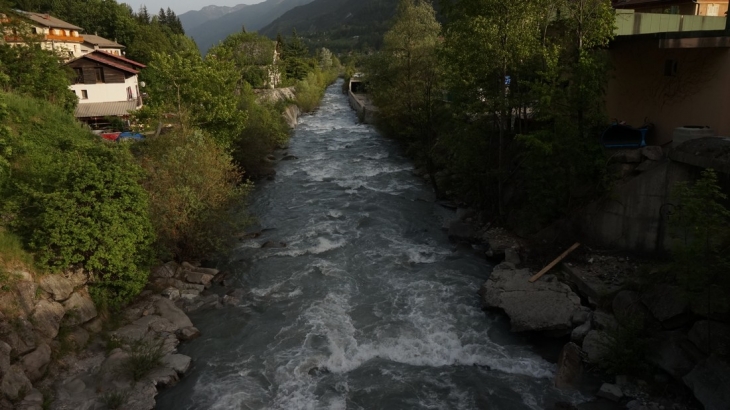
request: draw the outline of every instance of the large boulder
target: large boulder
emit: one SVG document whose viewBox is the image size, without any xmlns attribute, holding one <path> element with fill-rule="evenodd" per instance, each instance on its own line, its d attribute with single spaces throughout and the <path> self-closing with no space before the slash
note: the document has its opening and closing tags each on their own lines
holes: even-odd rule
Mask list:
<svg viewBox="0 0 730 410">
<path fill-rule="evenodd" d="M 18 318 L 13 320 L 13 323 L 4 322 L 0 322 L 0 335 L 4 341 L 10 345 L 14 355 L 23 355 L 32 351 L 36 348 L 37 344 L 33 325 L 27 320 L 23 318 Z"/>
<path fill-rule="evenodd" d="M 46 344 L 40 344 L 36 350 L 22 357 L 21 362 L 22 366 L 27 377 L 32 381 L 37 381 L 43 376 L 51 359 L 51 348 Z"/>
<path fill-rule="evenodd" d="M 0 383 L 0 390 L 5 397 L 12 401 L 16 401 L 22 398 L 22 395 L 31 391 L 32 385 L 30 381 L 26 376 L 21 366 L 19 365 L 14 365 L 10 367 Z"/>
<path fill-rule="evenodd" d="M 706 320 L 702 320 L 695 323 L 689 332 L 688 337 L 691 342 L 705 354 L 716 354 L 723 357 L 730 357 L 730 326 L 718 322 Z"/>
<path fill-rule="evenodd" d="M 10 345 L 0 340 L 0 377 L 1 379 L 10 367 L 11 361 L 11 353 L 12 349 Z"/>
<path fill-rule="evenodd" d="M 585 337 L 583 341 L 582 348 L 586 355 L 588 362 L 595 364 L 600 362 L 608 352 L 608 347 L 611 341 L 610 337 L 606 332 L 598 330 L 591 330 Z"/>
<path fill-rule="evenodd" d="M 61 321 L 65 313 L 64 307 L 59 303 L 45 300 L 41 300 L 36 306 L 31 318 L 35 328 L 39 333 L 48 338 L 52 339 L 56 337 L 58 333 Z"/>
<path fill-rule="evenodd" d="M 656 344 L 652 346 L 647 357 L 650 362 L 663 370 L 675 378 L 679 380 L 693 369 L 696 358 L 692 351 L 693 347 L 685 335 L 677 330 L 670 332 L 661 332 L 655 337 Z"/>
<path fill-rule="evenodd" d="M 15 284 L 15 292 L 17 296 L 17 301 L 21 308 L 25 314 L 30 314 L 35 306 L 37 299 L 37 284 L 33 282 L 22 281 Z"/>
<path fill-rule="evenodd" d="M 469 241 L 475 241 L 479 239 L 479 236 L 477 230 L 473 224 L 457 220 L 451 222 L 449 226 L 448 233 L 449 238 L 456 240 Z"/>
<path fill-rule="evenodd" d="M 504 265 L 498 265 L 480 290 L 483 304 L 486 308 L 502 309 L 510 319 L 512 332 L 533 331 L 564 331 L 564 334 L 569 334 L 572 328 L 572 323 L 571 319 L 575 311 L 580 309 L 580 298 L 566 285 L 561 283 L 551 276 L 545 277 L 533 284 L 528 281 L 531 275 L 528 269 L 513 270 L 508 268 Z"/>
<path fill-rule="evenodd" d="M 663 327 L 671 329 L 680 327 L 686 323 L 690 316 L 685 314 L 688 308 L 687 298 L 682 290 L 678 287 L 664 284 L 660 284 L 653 287 L 641 296 L 641 300 L 646 306 L 654 317 L 662 323 Z"/>
<path fill-rule="evenodd" d="M 192 359 L 188 356 L 180 354 L 169 354 L 162 358 L 162 362 L 164 366 L 168 367 L 174 370 L 181 375 L 187 372 L 191 364 Z"/>
<path fill-rule="evenodd" d="M 87 322 L 97 316 L 97 311 L 95 305 L 89 295 L 84 291 L 82 292 L 76 292 L 67 300 L 63 304 L 67 314 L 67 320 L 69 325 L 73 326 Z"/>
<path fill-rule="evenodd" d="M 70 280 L 59 274 L 53 274 L 42 277 L 40 281 L 40 287 L 45 291 L 52 295 L 55 301 L 62 301 L 69 298 L 74 290 L 73 284 Z"/>
<path fill-rule="evenodd" d="M 164 298 L 160 298 L 154 302 L 155 309 L 158 315 L 168 320 L 175 326 L 175 330 L 193 326 L 193 324 L 187 315 L 174 304 L 171 300 Z"/>
<path fill-rule="evenodd" d="M 176 262 L 170 261 L 152 270 L 152 278 L 174 278 L 178 272 L 179 266 Z"/>
<path fill-rule="evenodd" d="M 581 380 L 583 371 L 582 352 L 579 346 L 574 343 L 568 343 L 563 348 L 559 356 L 557 365 L 558 367 L 554 382 L 556 387 L 563 389 L 564 388 L 574 388 Z"/>
<path fill-rule="evenodd" d="M 704 405 L 705 409 L 722 410 L 730 410 L 730 366 L 716 356 L 712 356 L 701 362 L 689 373 L 683 377 L 683 381 L 693 392 L 698 401 Z"/>
<path fill-rule="evenodd" d="M 649 160 L 656 161 L 662 160 L 664 157 L 664 153 L 662 147 L 658 146 L 646 146 L 641 149 L 641 155 Z"/>
</svg>

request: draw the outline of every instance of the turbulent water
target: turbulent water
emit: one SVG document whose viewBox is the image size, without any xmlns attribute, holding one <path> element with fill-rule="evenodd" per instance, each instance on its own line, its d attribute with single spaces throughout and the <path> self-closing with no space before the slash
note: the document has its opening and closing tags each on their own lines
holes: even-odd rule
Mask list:
<svg viewBox="0 0 730 410">
<path fill-rule="evenodd" d="M 359 125 L 337 83 L 328 89 L 318 113 L 302 118 L 288 150 L 300 159 L 280 162 L 276 180 L 262 184 L 253 195 L 251 209 L 266 230 L 260 238 L 241 243 L 225 265 L 249 292 L 241 306 L 198 313 L 192 317 L 204 336 L 181 347 L 181 352 L 194 358 L 194 369 L 175 387 L 158 396 L 158 409 L 544 409 L 559 401 L 579 401 L 581 397 L 561 392 L 551 387 L 555 366 L 543 359 L 525 343 L 508 335 L 503 322 L 480 311 L 477 291 L 488 275 L 491 267 L 472 250 L 451 244 L 440 227 L 447 210 L 434 203 L 430 187 L 412 174 L 412 166 L 394 143 L 381 137 L 370 125 Z M 289 246 L 281 249 L 260 249 L 266 240 L 283 241 Z"/>
</svg>

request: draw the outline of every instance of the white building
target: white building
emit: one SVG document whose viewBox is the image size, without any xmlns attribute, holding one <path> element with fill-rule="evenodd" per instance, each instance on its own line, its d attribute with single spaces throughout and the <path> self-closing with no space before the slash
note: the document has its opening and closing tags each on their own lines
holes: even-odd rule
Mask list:
<svg viewBox="0 0 730 410">
<path fill-rule="evenodd" d="M 81 45 L 81 54 L 87 54 L 96 51 L 102 51 L 119 56 L 124 56 L 124 46 L 114 41 L 106 39 L 97 35 L 83 34 L 83 42 Z"/>
<path fill-rule="evenodd" d="M 79 98 L 79 103 L 75 113 L 75 117 L 92 124 L 105 122 L 106 117 L 128 117 L 129 112 L 141 108 L 143 101 L 140 93 L 138 77 L 139 70 L 146 67 L 144 65 L 119 55 L 111 54 L 107 52 L 96 50 L 68 62 L 67 65 L 75 71 L 76 75 L 74 83 L 70 88 L 74 91 Z"/>
<path fill-rule="evenodd" d="M 84 29 L 46 14 L 18 11 L 18 15 L 21 19 L 6 16 L 2 18 L 5 42 L 11 45 L 17 45 L 26 44 L 30 41 L 38 41 L 42 48 L 55 51 L 68 59 L 78 57 L 83 54 L 81 48 L 84 39 L 80 32 Z"/>
</svg>

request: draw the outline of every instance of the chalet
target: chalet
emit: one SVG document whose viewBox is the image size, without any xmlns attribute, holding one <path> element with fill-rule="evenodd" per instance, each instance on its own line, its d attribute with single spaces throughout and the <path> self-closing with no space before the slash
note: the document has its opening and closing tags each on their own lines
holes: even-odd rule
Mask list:
<svg viewBox="0 0 730 410">
<path fill-rule="evenodd" d="M 119 56 L 123 56 L 125 46 L 111 40 L 106 39 L 97 35 L 83 34 L 83 42 L 81 45 L 81 54 L 87 54 L 96 51 L 102 51 Z"/>
<path fill-rule="evenodd" d="M 76 72 L 74 84 L 70 87 L 80 99 L 75 114 L 77 118 L 92 125 L 106 122 L 106 117 L 127 117 L 131 111 L 141 108 L 143 103 L 139 88 L 138 74 L 144 65 L 119 55 L 100 50 L 96 50 L 70 61 L 66 65 Z"/>
<path fill-rule="evenodd" d="M 30 41 L 38 41 L 42 48 L 55 51 L 67 59 L 75 58 L 82 55 L 82 44 L 84 39 L 81 33 L 84 29 L 46 14 L 21 11 L 17 11 L 16 17 L 3 16 L 2 20 L 4 27 L 4 41 L 12 46 L 26 44 Z"/>
</svg>

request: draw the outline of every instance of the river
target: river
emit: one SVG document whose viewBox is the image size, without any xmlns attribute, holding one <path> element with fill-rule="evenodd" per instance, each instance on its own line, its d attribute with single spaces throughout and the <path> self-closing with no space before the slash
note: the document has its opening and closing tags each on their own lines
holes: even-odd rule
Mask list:
<svg viewBox="0 0 730 410">
<path fill-rule="evenodd" d="M 440 228 L 444 216 L 452 212 L 434 203 L 429 185 L 412 174 L 412 165 L 395 143 L 380 136 L 370 125 L 360 125 L 340 91 L 341 80 L 329 87 L 318 112 L 301 118 L 288 150 L 300 159 L 280 162 L 275 180 L 261 184 L 252 195 L 250 208 L 266 232 L 258 239 L 242 242 L 221 265 L 234 274 L 248 292 L 242 306 L 204 311 L 190 315 L 204 336 L 181 346 L 180 352 L 193 357 L 194 368 L 178 385 L 158 395 L 158 409 L 542 409 L 558 401 L 581 401 L 579 393 L 565 393 L 551 387 L 555 367 L 520 338 L 509 334 L 503 317 L 487 315 L 480 309 L 477 291 L 489 274 L 491 266 L 472 249 L 454 246 Z M 259 246 L 267 240 L 286 242 L 287 248 L 263 249 Z"/>
</svg>

